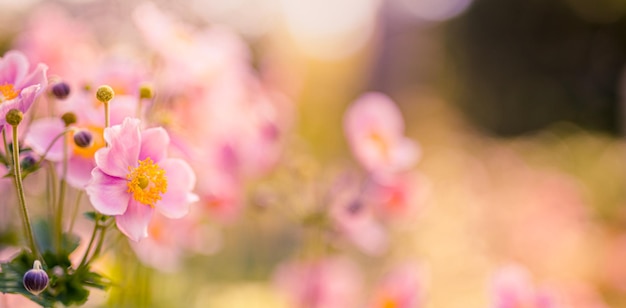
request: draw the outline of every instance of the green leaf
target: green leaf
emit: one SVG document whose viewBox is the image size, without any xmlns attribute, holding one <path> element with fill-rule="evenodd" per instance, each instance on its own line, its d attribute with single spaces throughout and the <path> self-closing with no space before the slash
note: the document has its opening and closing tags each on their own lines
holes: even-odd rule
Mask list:
<svg viewBox="0 0 626 308">
<path fill-rule="evenodd" d="M 94 211 L 90 211 L 88 212 L 83 213 L 83 216 L 87 218 L 88 220 L 96 222 L 97 213 Z"/>
<path fill-rule="evenodd" d="M 34 260 L 28 252 L 23 251 L 7 263 L 1 264 L 0 281 L 0 292 L 6 293 L 21 294 L 44 307 L 51 307 L 60 302 L 65 306 L 78 305 L 84 304 L 88 299 L 90 292 L 89 288 L 106 289 L 111 286 L 111 282 L 98 273 L 91 272 L 89 268 L 85 267 L 75 270 L 71 267 L 71 263 L 66 255 L 56 255 L 50 251 L 44 252 L 44 264 L 43 268 L 48 274 L 50 281 L 48 287 L 40 295 L 35 296 L 28 292 L 22 284 L 22 278 L 25 272 L 32 268 Z"/>
<path fill-rule="evenodd" d="M 37 220 L 34 225 L 34 231 L 37 243 L 40 250 L 44 252 L 49 251 L 55 251 L 54 238 L 55 231 L 47 220 Z M 64 233 L 62 236 L 62 240 L 61 244 L 62 250 L 66 255 L 74 251 L 78 246 L 80 241 L 80 237 L 75 234 Z"/>
</svg>

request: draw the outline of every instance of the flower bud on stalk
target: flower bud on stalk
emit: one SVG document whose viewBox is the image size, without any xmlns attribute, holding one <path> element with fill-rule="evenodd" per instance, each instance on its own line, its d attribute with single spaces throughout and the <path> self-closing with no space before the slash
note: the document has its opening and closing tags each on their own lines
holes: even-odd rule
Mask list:
<svg viewBox="0 0 626 308">
<path fill-rule="evenodd" d="M 75 113 L 71 112 L 67 112 L 63 114 L 61 118 L 66 126 L 68 126 L 77 122 L 77 117 Z"/>
<path fill-rule="evenodd" d="M 81 148 L 85 148 L 90 146 L 92 144 L 93 140 L 93 136 L 89 131 L 83 130 L 79 130 L 79 131 L 75 133 L 73 138 L 76 145 Z"/>
<path fill-rule="evenodd" d="M 101 102 L 105 103 L 109 102 L 113 98 L 115 94 L 113 90 L 110 86 L 106 85 L 105 85 L 98 87 L 96 94 L 96 98 Z"/>
<path fill-rule="evenodd" d="M 8 124 L 14 126 L 18 125 L 23 119 L 23 114 L 20 110 L 16 109 L 10 109 L 6 115 L 5 119 Z"/>
<path fill-rule="evenodd" d="M 47 273 L 41 268 L 41 263 L 39 260 L 35 260 L 33 265 L 33 269 L 26 272 L 23 277 L 23 284 L 26 289 L 31 293 L 35 295 L 39 294 L 46 289 L 48 284 L 49 280 Z"/>
<path fill-rule="evenodd" d="M 68 97 L 70 93 L 70 89 L 69 85 L 65 82 L 61 81 L 53 85 L 51 91 L 54 96 L 58 99 L 62 100 Z"/>
</svg>

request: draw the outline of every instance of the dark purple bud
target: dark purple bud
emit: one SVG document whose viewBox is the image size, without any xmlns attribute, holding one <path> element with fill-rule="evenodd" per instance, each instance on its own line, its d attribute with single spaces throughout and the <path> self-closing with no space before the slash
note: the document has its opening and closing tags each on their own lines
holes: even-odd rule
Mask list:
<svg viewBox="0 0 626 308">
<path fill-rule="evenodd" d="M 30 155 L 23 157 L 20 163 L 20 165 L 23 170 L 27 170 L 33 167 L 37 162 L 37 160 L 32 156 Z"/>
<path fill-rule="evenodd" d="M 52 86 L 52 92 L 55 97 L 62 100 L 68 97 L 70 93 L 70 88 L 68 84 L 62 81 L 57 83 Z"/>
<path fill-rule="evenodd" d="M 26 289 L 31 293 L 35 295 L 39 294 L 46 289 L 48 284 L 49 280 L 47 273 L 41 268 L 41 264 L 39 260 L 35 260 L 34 263 L 33 268 L 25 273 L 23 277 L 23 284 Z"/>
<path fill-rule="evenodd" d="M 85 130 L 80 130 L 73 135 L 74 143 L 79 147 L 84 148 L 88 147 L 92 144 L 93 138 L 93 136 L 89 131 Z"/>
</svg>

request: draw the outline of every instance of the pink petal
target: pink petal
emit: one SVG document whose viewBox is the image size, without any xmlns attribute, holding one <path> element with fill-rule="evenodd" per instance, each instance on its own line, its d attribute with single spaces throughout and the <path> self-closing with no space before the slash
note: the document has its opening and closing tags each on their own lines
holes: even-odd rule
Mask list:
<svg viewBox="0 0 626 308">
<path fill-rule="evenodd" d="M 83 189 L 88 183 L 92 177 L 91 172 L 96 166 L 94 159 L 87 159 L 81 156 L 75 155 L 69 159 L 68 163 L 68 167 L 66 177 L 66 181 L 72 186 L 79 189 Z M 63 164 L 58 164 L 60 169 Z"/>
<path fill-rule="evenodd" d="M 167 154 L 167 151 L 170 140 L 168 133 L 161 127 L 154 128 L 150 128 L 142 131 L 141 135 L 142 141 L 141 148 L 139 156 L 139 160 L 143 160 L 149 157 L 155 162 L 159 162 L 165 158 Z"/>
<path fill-rule="evenodd" d="M 402 135 L 404 128 L 404 123 L 401 112 L 392 100 L 388 97 L 381 93 L 371 92 L 363 95 L 355 101 L 345 114 L 344 123 L 344 128 L 349 138 L 354 135 L 358 135 L 364 131 L 370 131 L 373 127 L 377 131 L 383 132 L 384 135 Z"/>
<path fill-rule="evenodd" d="M 0 84 L 4 84 L 7 83 L 15 85 L 16 81 L 22 79 L 28 71 L 29 63 L 27 59 L 21 52 L 15 51 L 8 51 L 0 60 Z"/>
<path fill-rule="evenodd" d="M 55 137 L 62 133 L 65 128 L 63 121 L 59 118 L 43 118 L 35 121 L 30 125 L 28 134 L 25 139 L 25 142 L 38 154 L 43 155 Z M 63 158 L 63 143 L 64 137 L 59 137 L 49 151 L 45 158 L 51 161 L 61 161 Z"/>
<path fill-rule="evenodd" d="M 137 98 L 133 96 L 127 95 L 116 95 L 110 105 L 111 120 L 111 124 L 114 125 L 121 124 L 127 118 L 136 116 Z"/>
<path fill-rule="evenodd" d="M 24 89 L 23 89 L 18 97 L 12 100 L 6 101 L 0 104 L 0 125 L 6 124 L 6 120 L 5 117 L 8 111 L 12 109 L 17 109 L 25 113 L 30 107 L 33 103 L 41 87 L 38 85 L 34 85 Z"/>
<path fill-rule="evenodd" d="M 128 188 L 126 179 L 123 178 L 113 177 L 106 174 L 99 168 L 94 168 L 92 172 L 92 180 L 86 185 L 85 189 L 94 208 L 98 211 L 106 215 L 120 215 L 127 211 L 127 209 L 131 195 L 127 191 Z"/>
<path fill-rule="evenodd" d="M 46 76 L 48 68 L 45 64 L 40 64 L 37 65 L 36 69 L 23 79 L 16 82 L 15 87 L 18 88 L 25 88 L 34 85 L 40 85 L 42 91 L 47 87 L 48 81 Z"/>
<path fill-rule="evenodd" d="M 163 195 L 161 200 L 155 204 L 158 210 L 165 216 L 169 218 L 180 218 L 186 215 L 189 211 L 189 204 L 197 201 L 198 197 L 191 192 L 195 184 L 195 174 L 189 165 L 184 161 L 180 159 L 167 159 L 161 162 L 159 166 L 165 170 L 168 183 L 168 187 L 167 192 Z"/>
<path fill-rule="evenodd" d="M 109 175 L 118 177 L 125 178 L 129 171 L 129 167 L 136 167 L 138 164 L 138 160 L 141 142 L 141 137 L 139 129 L 139 125 L 140 121 L 138 119 L 126 118 L 123 124 L 104 129 L 104 137 L 110 146 L 99 150 L 95 154 L 96 165 Z"/>
<path fill-rule="evenodd" d="M 132 240 L 137 241 L 148 236 L 148 226 L 152 217 L 154 209 L 150 206 L 142 204 L 136 201 L 131 200 L 126 211 L 123 215 L 116 216 L 116 222 L 119 230 Z"/>
</svg>

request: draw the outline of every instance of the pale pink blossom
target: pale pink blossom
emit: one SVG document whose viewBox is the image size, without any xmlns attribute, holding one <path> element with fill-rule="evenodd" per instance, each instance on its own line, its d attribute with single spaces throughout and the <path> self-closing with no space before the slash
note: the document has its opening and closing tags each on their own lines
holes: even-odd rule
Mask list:
<svg viewBox="0 0 626 308">
<path fill-rule="evenodd" d="M 352 262 L 347 259 L 341 258 L 326 259 L 292 262 L 280 265 L 277 269 L 275 276 L 275 282 L 279 289 L 283 291 L 289 300 L 293 307 L 320 308 L 336 308 L 357 307 L 356 304 L 359 303 L 361 286 L 361 278 L 358 270 Z"/>
<path fill-rule="evenodd" d="M 219 249 L 221 245 L 221 239 L 219 233 L 206 224 L 202 223 L 202 215 L 197 207 L 192 207 L 190 214 L 178 219 L 170 219 L 161 214 L 156 212 L 148 227 L 148 237 L 138 242 L 131 241 L 131 246 L 140 260 L 147 265 L 164 272 L 174 272 L 179 270 L 184 263 L 185 259 L 192 254 L 203 254 L 205 255 L 213 253 Z"/>
<path fill-rule="evenodd" d="M 195 185 L 195 175 L 190 166 L 183 159 L 167 158 L 167 150 L 169 143 L 169 136 L 163 128 L 151 128 L 141 131 L 139 119 L 127 118 L 122 124 L 105 129 L 104 138 L 109 146 L 96 151 L 95 158 L 97 166 L 92 172 L 92 178 L 85 189 L 94 208 L 103 214 L 115 216 L 118 228 L 132 240 L 137 241 L 148 236 L 148 226 L 155 209 L 170 218 L 181 218 L 188 213 L 190 203 L 197 201 L 197 196 L 191 192 Z"/>
<path fill-rule="evenodd" d="M 408 221 L 413 222 L 422 209 L 430 192 L 430 185 L 427 179 L 422 175 L 418 173 L 402 173 L 389 176 L 374 178 L 363 195 L 372 201 L 376 215 L 384 221 L 389 222 Z"/>
<path fill-rule="evenodd" d="M 423 274 L 412 264 L 404 264 L 396 267 L 387 274 L 374 290 L 372 299 L 369 307 L 374 308 L 385 308 L 389 307 L 400 308 L 415 308 L 422 307 L 424 302 L 424 292 L 425 286 Z"/>
<path fill-rule="evenodd" d="M 96 166 L 94 155 L 96 151 L 105 146 L 105 141 L 103 136 L 104 128 L 104 107 L 102 103 L 96 100 L 94 94 L 86 91 L 80 91 L 68 99 L 60 109 L 64 112 L 73 112 L 76 116 L 77 122 L 69 126 L 70 131 L 66 137 L 68 142 L 67 165 L 67 173 L 65 178 L 69 184 L 76 188 L 83 189 L 91 178 L 91 172 Z M 46 155 L 47 160 L 57 163 L 58 174 L 63 175 L 62 163 L 63 159 L 63 138 L 54 139 L 62 133 L 67 128 L 61 118 L 40 118 L 31 123 L 25 141 L 37 154 L 42 155 L 49 149 Z M 124 118 L 132 116 L 136 113 L 137 98 L 121 95 L 114 98 L 110 104 L 110 120 L 113 125 L 122 123 Z M 77 146 L 73 140 L 73 135 L 81 131 L 88 131 L 92 137 L 92 143 L 85 147 Z"/>
<path fill-rule="evenodd" d="M 45 63 L 50 67 L 49 74 L 60 76 L 74 88 L 81 87 L 85 76 L 90 76 L 97 66 L 101 48 L 97 43 L 87 24 L 73 18 L 60 6 L 42 2 L 30 16 L 24 31 L 20 31 L 16 39 L 16 47 L 25 53 L 33 61 Z"/>
<path fill-rule="evenodd" d="M 353 154 L 357 160 L 366 170 L 375 174 L 387 174 L 406 170 L 412 167 L 418 160 L 420 153 L 419 147 L 414 141 L 404 136 L 404 123 L 401 112 L 392 100 L 381 93 L 372 92 L 364 94 L 351 105 L 346 112 L 344 119 L 344 130 Z"/>
<path fill-rule="evenodd" d="M 362 251 L 371 255 L 379 255 L 385 252 L 389 245 L 389 240 L 387 231 L 375 215 L 372 202 L 368 198 L 364 198 L 359 186 L 349 180 L 345 183 L 340 183 L 332 197 L 332 201 L 329 210 L 329 214 L 332 222 L 336 230 L 342 238 L 346 239 Z"/>
<path fill-rule="evenodd" d="M 521 267 L 516 265 L 511 265 L 499 269 L 495 274 L 492 281 L 492 303 L 490 307 L 495 308 L 518 308 L 522 307 L 527 308 L 567 308 L 560 301 L 556 294 L 547 289 L 535 287 L 528 271 Z"/>
<path fill-rule="evenodd" d="M 31 71 L 30 64 L 25 55 L 18 51 L 11 50 L 7 52 L 0 60 L 0 131 L 6 123 L 5 117 L 9 110 L 16 109 L 25 112 L 29 109 L 39 95 L 46 89 L 48 80 L 46 76 L 47 68 L 45 64 L 39 64 Z"/>
</svg>

